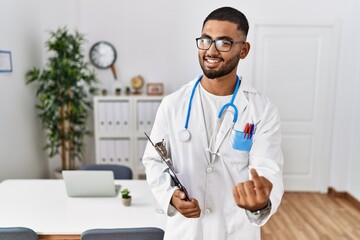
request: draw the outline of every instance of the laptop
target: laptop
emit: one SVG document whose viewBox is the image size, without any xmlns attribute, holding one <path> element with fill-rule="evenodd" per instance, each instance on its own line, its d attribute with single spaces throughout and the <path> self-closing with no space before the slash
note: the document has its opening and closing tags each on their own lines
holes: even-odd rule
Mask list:
<svg viewBox="0 0 360 240">
<path fill-rule="evenodd" d="M 65 184 L 66 189 L 68 197 L 116 197 L 120 189 L 120 185 L 115 185 L 114 178 L 114 174 L 112 171 L 104 170 L 63 170 L 62 173 Z"/>
</svg>

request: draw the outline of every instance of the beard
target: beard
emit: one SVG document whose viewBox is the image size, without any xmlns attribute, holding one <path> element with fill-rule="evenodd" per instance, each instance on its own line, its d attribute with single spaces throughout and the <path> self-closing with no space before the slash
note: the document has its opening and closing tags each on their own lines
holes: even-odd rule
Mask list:
<svg viewBox="0 0 360 240">
<path fill-rule="evenodd" d="M 205 60 L 199 55 L 199 62 L 204 74 L 207 78 L 212 79 L 218 78 L 229 74 L 230 73 L 236 68 L 238 63 L 240 59 L 240 56 L 238 55 L 231 59 L 229 61 L 225 66 L 217 70 L 209 70 L 205 68 L 204 63 Z"/>
</svg>

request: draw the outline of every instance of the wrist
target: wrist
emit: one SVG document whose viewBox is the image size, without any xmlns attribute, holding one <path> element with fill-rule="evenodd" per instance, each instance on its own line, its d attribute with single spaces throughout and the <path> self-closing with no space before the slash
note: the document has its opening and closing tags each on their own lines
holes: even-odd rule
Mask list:
<svg viewBox="0 0 360 240">
<path fill-rule="evenodd" d="M 252 211 L 250 211 L 250 212 L 255 215 L 262 215 L 267 212 L 271 210 L 271 203 L 270 199 L 269 199 L 266 206 L 258 210 Z"/>
</svg>

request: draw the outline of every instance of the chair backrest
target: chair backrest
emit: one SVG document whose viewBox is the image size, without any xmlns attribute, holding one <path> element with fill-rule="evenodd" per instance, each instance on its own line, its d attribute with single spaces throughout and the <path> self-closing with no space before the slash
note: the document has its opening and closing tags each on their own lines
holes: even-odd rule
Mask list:
<svg viewBox="0 0 360 240">
<path fill-rule="evenodd" d="M 35 231 L 34 231 L 31 229 L 23 227 L 5 227 L 7 228 L 0 227 L 0 239 L 3 240 L 38 240 L 38 236 Z"/>
<path fill-rule="evenodd" d="M 104 229 L 91 229 L 86 231 L 81 234 L 81 240 L 163 240 L 164 235 L 164 231 L 160 228 L 148 227 L 142 228 L 126 228 Z"/>
<path fill-rule="evenodd" d="M 113 171 L 115 180 L 116 179 L 132 179 L 133 175 L 132 171 L 129 167 L 121 165 L 111 164 L 90 164 L 92 165 L 87 165 L 80 167 L 80 170 L 109 170 Z"/>
</svg>

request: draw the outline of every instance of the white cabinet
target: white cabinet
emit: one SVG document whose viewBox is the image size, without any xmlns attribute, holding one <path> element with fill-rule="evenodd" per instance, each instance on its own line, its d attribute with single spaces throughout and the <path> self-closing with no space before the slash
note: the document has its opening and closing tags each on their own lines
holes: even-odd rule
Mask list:
<svg viewBox="0 0 360 240">
<path fill-rule="evenodd" d="M 153 96 L 133 95 L 131 96 L 98 96 L 94 97 L 94 111 L 96 162 L 98 164 L 116 164 L 129 166 L 132 170 L 135 178 L 144 178 L 144 169 L 141 160 L 147 141 L 144 132 L 150 134 L 157 110 L 163 97 L 164 96 Z"/>
</svg>

